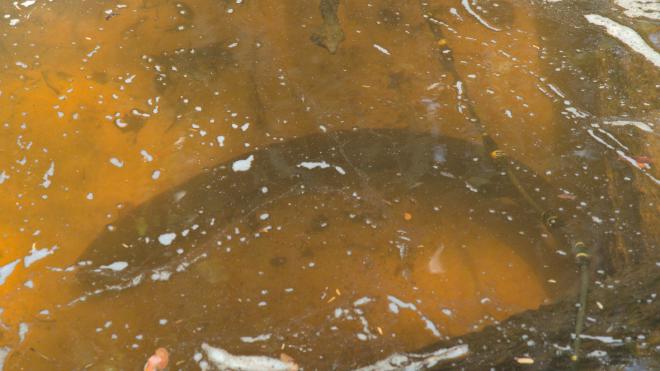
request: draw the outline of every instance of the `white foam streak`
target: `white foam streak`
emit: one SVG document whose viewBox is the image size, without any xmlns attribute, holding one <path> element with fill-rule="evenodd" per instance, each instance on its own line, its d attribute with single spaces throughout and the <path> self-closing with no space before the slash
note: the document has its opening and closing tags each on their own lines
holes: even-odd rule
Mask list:
<svg viewBox="0 0 660 371">
<path fill-rule="evenodd" d="M 432 352 L 419 354 L 411 353 L 396 353 L 391 355 L 385 359 L 377 362 L 371 365 L 360 368 L 354 371 L 389 371 L 402 370 L 411 371 L 424 370 L 432 368 L 441 362 L 452 360 L 463 357 L 468 354 L 469 350 L 468 345 L 459 345 L 449 348 L 436 350 Z"/>
<path fill-rule="evenodd" d="M 466 11 L 476 19 L 484 26 L 489 29 L 497 32 L 502 30 L 491 25 L 487 22 L 472 9 L 470 5 L 468 0 L 462 0 L 462 4 Z"/>
<path fill-rule="evenodd" d="M 660 20 L 660 2 L 651 0 L 616 0 L 616 4 L 621 7 L 625 9 L 624 13 L 629 17 L 635 18 L 639 17 L 643 17 L 656 20 Z"/>
<path fill-rule="evenodd" d="M 587 21 L 595 25 L 600 26 L 605 28 L 607 33 L 622 42 L 654 64 L 656 67 L 660 67 L 660 54 L 647 44 L 641 36 L 631 28 L 620 24 L 608 18 L 595 14 L 589 14 L 584 16 L 587 20 Z"/>
<path fill-rule="evenodd" d="M 648 124 L 639 121 L 625 120 L 613 120 L 611 121 L 603 121 L 603 124 L 616 127 L 627 126 L 633 126 L 640 130 L 644 131 L 645 132 L 652 133 L 654 132 L 652 127 Z"/>
<path fill-rule="evenodd" d="M 271 371 L 280 370 L 284 371 L 298 369 L 295 364 L 284 362 L 278 359 L 262 356 L 247 356 L 233 355 L 223 349 L 214 347 L 207 344 L 203 343 L 201 347 L 205 352 L 210 363 L 218 369 L 223 370 L 250 371 Z"/>
</svg>

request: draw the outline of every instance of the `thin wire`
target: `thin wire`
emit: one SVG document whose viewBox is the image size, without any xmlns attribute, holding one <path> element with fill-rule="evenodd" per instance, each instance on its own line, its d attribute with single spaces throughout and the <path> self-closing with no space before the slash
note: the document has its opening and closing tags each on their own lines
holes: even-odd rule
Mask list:
<svg viewBox="0 0 660 371">
<path fill-rule="evenodd" d="M 577 263 L 580 268 L 580 281 L 579 306 L 576 320 L 575 333 L 575 337 L 573 345 L 573 353 L 571 356 L 571 360 L 575 363 L 580 360 L 581 335 L 583 330 L 586 316 L 587 297 L 589 282 L 589 266 L 590 256 L 585 245 L 580 242 L 575 244 L 576 255 L 575 255 Z"/>
</svg>

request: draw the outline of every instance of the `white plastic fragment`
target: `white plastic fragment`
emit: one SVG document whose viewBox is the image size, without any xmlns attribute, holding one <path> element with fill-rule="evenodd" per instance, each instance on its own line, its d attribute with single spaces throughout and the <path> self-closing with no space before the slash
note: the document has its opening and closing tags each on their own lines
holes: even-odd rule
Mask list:
<svg viewBox="0 0 660 371">
<path fill-rule="evenodd" d="M 11 274 L 20 260 L 21 259 L 18 259 L 14 261 L 3 266 L 0 266 L 0 285 L 3 285 L 5 281 Z"/>
<path fill-rule="evenodd" d="M 355 306 L 361 306 L 369 303 L 375 300 L 371 297 L 365 296 L 354 301 L 353 304 Z"/>
<path fill-rule="evenodd" d="M 19 342 L 23 342 L 25 340 L 25 336 L 26 336 L 29 329 L 29 325 L 26 323 L 23 322 L 19 324 L 19 329 L 18 333 L 19 337 Z"/>
<path fill-rule="evenodd" d="M 10 176 L 3 170 L 4 171 L 0 171 L 0 184 L 3 184 L 6 180 L 10 179 Z"/>
<path fill-rule="evenodd" d="M 159 243 L 165 246 L 169 246 L 173 242 L 176 237 L 176 233 L 170 232 L 172 233 L 167 233 L 161 234 L 158 238 Z"/>
<path fill-rule="evenodd" d="M 302 162 L 297 165 L 297 167 L 303 167 L 301 168 L 312 169 L 319 168 L 323 169 L 331 167 L 330 166 L 327 162 L 323 161 L 319 162 Z"/>
<path fill-rule="evenodd" d="M 374 49 L 375 48 L 382 53 L 389 56 L 390 54 L 389 50 L 377 44 L 373 44 Z"/>
<path fill-rule="evenodd" d="M 594 350 L 586 355 L 587 358 L 603 358 L 608 356 L 608 354 L 606 351 L 600 350 Z"/>
<path fill-rule="evenodd" d="M 49 167 L 45 173 L 42 177 L 43 181 L 41 185 L 44 188 L 48 188 L 51 184 L 52 183 L 50 179 L 54 174 L 55 170 L 55 166 L 54 161 L 51 161 L 51 163 Z"/>
<path fill-rule="evenodd" d="M 117 158 L 113 157 L 109 160 L 111 164 L 119 168 L 122 168 L 124 165 L 123 161 L 122 161 Z"/>
<path fill-rule="evenodd" d="M 33 244 L 29 255 L 26 255 L 23 260 L 24 260 L 24 265 L 26 268 L 35 262 L 53 254 L 58 248 L 57 246 L 53 246 L 53 247 L 49 249 L 47 248 L 37 249 L 35 245 Z"/>
<path fill-rule="evenodd" d="M 107 265 L 101 265 L 98 269 L 111 270 L 117 272 L 121 271 L 128 267 L 128 263 L 123 261 L 118 261 Z"/>
<path fill-rule="evenodd" d="M 140 152 L 140 153 L 143 157 L 143 159 L 145 162 L 149 162 L 153 161 L 153 156 L 146 151 L 147 150 L 142 149 Z"/>
<path fill-rule="evenodd" d="M 232 165 L 232 170 L 235 172 L 244 172 L 250 170 L 254 157 L 255 156 L 251 155 L 245 159 L 235 161 Z"/>
<path fill-rule="evenodd" d="M 323 169 L 330 168 L 331 166 L 340 174 L 345 176 L 346 172 L 342 167 L 338 166 L 333 166 L 326 162 L 327 161 L 310 162 L 304 161 L 298 164 L 297 163 L 297 167 L 311 170 L 316 168 Z"/>
<path fill-rule="evenodd" d="M 262 334 L 254 337 L 246 336 L 240 337 L 240 340 L 245 343 L 251 343 L 265 341 L 269 340 L 271 338 L 271 334 Z"/>
</svg>

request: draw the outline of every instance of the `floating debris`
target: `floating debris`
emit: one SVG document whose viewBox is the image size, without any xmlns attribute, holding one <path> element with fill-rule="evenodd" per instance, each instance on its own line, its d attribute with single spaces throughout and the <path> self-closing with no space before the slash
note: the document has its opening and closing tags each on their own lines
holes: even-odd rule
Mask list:
<svg viewBox="0 0 660 371">
<path fill-rule="evenodd" d="M 255 156 L 251 155 L 244 159 L 240 160 L 236 160 L 232 165 L 232 170 L 235 172 L 244 172 L 250 170 L 254 157 Z"/>
<path fill-rule="evenodd" d="M 198 361 L 202 370 L 212 370 L 208 366 L 212 366 L 216 369 L 220 370 L 255 371 L 296 371 L 300 368 L 294 362 L 290 361 L 290 357 L 286 356 L 285 360 L 262 356 L 249 356 L 233 355 L 223 349 L 211 346 L 204 342 L 201 347 L 207 355 L 208 362 L 200 360 Z"/>
<path fill-rule="evenodd" d="M 271 338 L 271 334 L 262 334 L 254 337 L 246 336 L 240 337 L 240 340 L 244 343 L 248 343 L 261 342 L 269 340 Z"/>
<path fill-rule="evenodd" d="M 29 255 L 25 256 L 23 260 L 24 260 L 24 265 L 26 268 L 38 261 L 48 256 L 53 254 L 58 248 L 56 245 L 51 248 L 45 248 L 37 249 L 34 243 L 29 254 Z"/>
<path fill-rule="evenodd" d="M 534 359 L 527 357 L 516 357 L 515 360 L 518 364 L 526 365 L 530 365 L 534 364 Z"/>
<path fill-rule="evenodd" d="M 469 351 L 468 345 L 461 345 L 449 348 L 437 350 L 433 352 L 417 354 L 415 353 L 396 353 L 391 355 L 385 359 L 377 362 L 371 365 L 360 368 L 354 371 L 388 371 L 403 370 L 410 371 L 425 370 L 433 367 L 443 362 L 459 359 L 467 355 Z"/>
<path fill-rule="evenodd" d="M 385 48 L 377 44 L 373 44 L 373 47 L 382 53 L 389 56 L 391 54 L 388 49 Z"/>
</svg>

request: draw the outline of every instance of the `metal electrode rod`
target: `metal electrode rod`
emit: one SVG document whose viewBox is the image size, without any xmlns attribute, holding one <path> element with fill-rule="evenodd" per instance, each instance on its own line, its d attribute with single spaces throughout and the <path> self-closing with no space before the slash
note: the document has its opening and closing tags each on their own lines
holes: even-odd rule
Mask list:
<svg viewBox="0 0 660 371">
<path fill-rule="evenodd" d="M 573 353 L 571 357 L 572 362 L 577 362 L 580 358 L 581 335 L 584 327 L 584 323 L 586 316 L 586 310 L 589 281 L 589 269 L 590 255 L 585 244 L 581 242 L 577 242 L 575 245 L 575 258 L 580 270 L 580 281 L 579 304 L 575 329 L 575 337 L 573 347 Z"/>
</svg>

